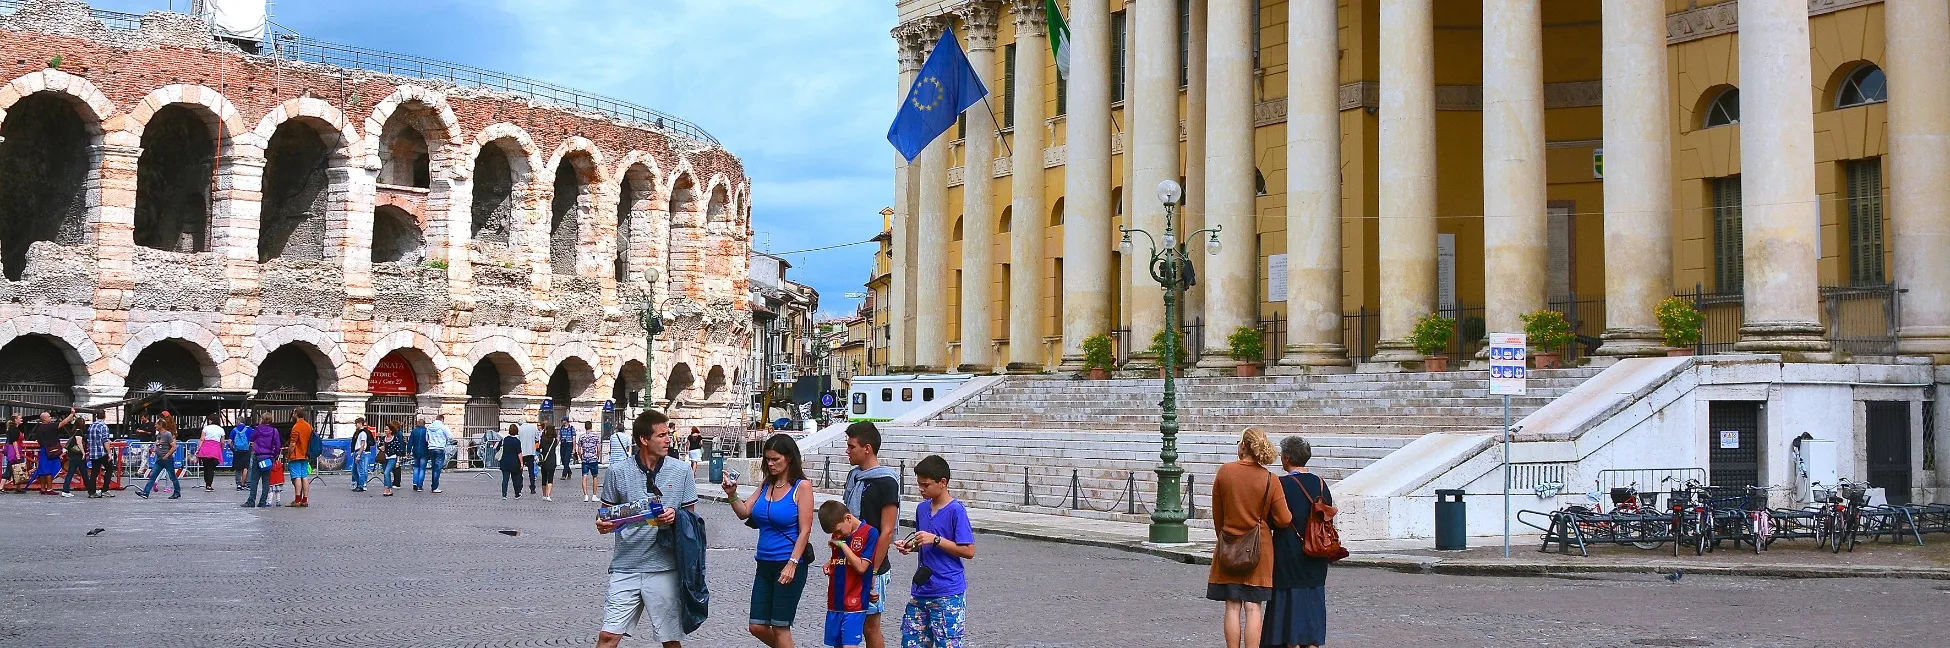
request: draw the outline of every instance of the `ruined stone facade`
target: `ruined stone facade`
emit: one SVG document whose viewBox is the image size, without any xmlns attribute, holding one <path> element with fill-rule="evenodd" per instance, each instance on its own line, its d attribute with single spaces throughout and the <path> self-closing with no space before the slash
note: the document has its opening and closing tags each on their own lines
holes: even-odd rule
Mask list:
<svg viewBox="0 0 1950 648">
<path fill-rule="evenodd" d="M 341 423 L 369 407 L 374 393 L 478 427 L 534 417 L 543 398 L 565 401 L 578 420 L 595 421 L 605 400 L 644 390 L 645 337 L 640 317 L 645 302 L 665 304 L 669 327 L 655 345 L 655 405 L 674 397 L 679 422 L 704 426 L 738 425 L 739 404 L 730 392 L 687 377 L 735 373 L 745 364 L 751 319 L 747 302 L 750 185 L 739 159 L 721 148 L 654 127 L 489 91 L 240 53 L 185 16 L 153 11 L 136 30 L 107 28 L 78 2 L 34 0 L 0 21 L 0 257 L 0 369 L 0 393 L 53 386 L 83 403 L 110 401 L 154 386 L 296 392 L 336 403 Z M 399 394 L 400 361 L 410 368 L 411 394 Z M 45 367 L 58 350 L 68 367 Z M 368 385 L 377 370 L 390 386 Z"/>
</svg>

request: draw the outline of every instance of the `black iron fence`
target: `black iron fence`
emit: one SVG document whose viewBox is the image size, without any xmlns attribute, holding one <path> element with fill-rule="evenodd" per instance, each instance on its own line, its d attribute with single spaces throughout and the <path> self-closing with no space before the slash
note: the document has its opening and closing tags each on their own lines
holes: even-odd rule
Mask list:
<svg viewBox="0 0 1950 648">
<path fill-rule="evenodd" d="M 1557 352 L 1564 363 L 1571 364 L 1579 362 L 1596 350 L 1600 342 L 1605 320 L 1605 300 L 1601 297 L 1582 299 L 1573 294 L 1564 299 L 1549 301 L 1548 308 L 1563 314 L 1574 335 L 1574 340 L 1560 348 L 1551 350 Z M 1458 363 L 1475 358 L 1487 339 L 1486 310 L 1483 306 L 1471 306 L 1459 303 L 1456 307 L 1444 310 L 1442 314 L 1456 320 L 1456 331 L 1443 353 Z M 1365 362 L 1373 356 L 1380 337 L 1379 311 L 1364 308 L 1343 316 L 1343 336 L 1350 358 L 1358 362 Z"/>
<path fill-rule="evenodd" d="M 1903 291 L 1892 284 L 1826 286 L 1819 288 L 1820 316 L 1825 338 L 1835 351 L 1861 355 L 1895 355 L 1897 332 L 1900 327 L 1900 295 Z M 1678 297 L 1690 299 L 1704 316 L 1701 338 L 1695 346 L 1695 353 L 1703 354 L 1732 352 L 1739 339 L 1739 330 L 1745 323 L 1744 295 L 1740 293 L 1705 293 L 1697 283 L 1692 291 L 1676 293 Z"/>
</svg>

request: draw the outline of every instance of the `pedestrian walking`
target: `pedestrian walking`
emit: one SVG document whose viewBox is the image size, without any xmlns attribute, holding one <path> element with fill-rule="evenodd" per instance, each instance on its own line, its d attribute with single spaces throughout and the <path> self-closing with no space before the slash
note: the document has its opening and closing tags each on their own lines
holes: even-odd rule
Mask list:
<svg viewBox="0 0 1950 648">
<path fill-rule="evenodd" d="M 557 430 L 559 441 L 558 453 L 559 461 L 562 471 L 560 479 L 566 482 L 572 475 L 572 469 L 575 465 L 574 456 L 574 443 L 579 434 L 579 430 L 566 416 Z"/>
<path fill-rule="evenodd" d="M 363 417 L 355 418 L 351 446 L 352 451 L 350 460 L 352 465 L 353 481 L 352 492 L 366 492 L 366 485 L 369 480 L 376 440 L 372 429 Z"/>
<path fill-rule="evenodd" d="M 12 414 L 0 430 L 0 493 L 8 492 L 17 481 L 24 488 L 25 481 L 18 479 L 16 467 L 24 465 L 21 442 L 25 425 L 21 414 Z"/>
<path fill-rule="evenodd" d="M 222 459 L 225 430 L 222 425 L 221 415 L 214 414 L 207 418 L 195 453 L 206 492 L 214 492 L 214 483 L 216 470 Z"/>
<path fill-rule="evenodd" d="M 410 430 L 410 435 L 408 439 L 411 451 L 413 491 L 418 492 L 422 491 L 426 473 L 426 468 L 428 445 L 426 420 L 421 416 Z"/>
<path fill-rule="evenodd" d="M 401 430 L 398 421 L 387 421 L 382 439 L 381 454 L 384 459 L 384 466 L 381 477 L 384 488 L 381 496 L 393 496 L 394 490 L 401 487 L 401 465 L 410 458 L 410 444 Z"/>
<path fill-rule="evenodd" d="M 536 468 L 536 447 L 539 440 L 539 428 L 537 424 L 531 423 L 521 423 L 518 428 L 521 466 L 527 471 L 529 490 L 530 494 L 535 494 L 539 477 Z"/>
<path fill-rule="evenodd" d="M 180 499 L 180 483 L 175 468 L 175 454 L 178 447 L 173 419 L 165 417 L 171 424 L 158 426 L 155 440 L 151 447 L 151 453 L 153 457 L 152 468 L 146 484 L 141 488 L 135 491 L 135 495 L 148 500 L 159 476 L 167 474 L 172 487 L 170 499 Z M 89 479 L 90 497 L 98 497 L 92 492 L 93 480 Z M 107 426 L 102 426 L 105 434 Z"/>
<path fill-rule="evenodd" d="M 560 456 L 560 449 L 559 434 L 555 428 L 546 428 L 540 436 L 536 459 L 542 484 L 541 491 L 542 497 L 545 502 L 552 502 L 552 489 L 554 481 L 556 465 Z"/>
<path fill-rule="evenodd" d="M 91 467 L 93 463 L 86 455 L 85 430 L 75 425 L 75 413 L 71 410 L 59 425 L 60 433 L 67 443 L 63 456 L 65 463 L 62 492 L 64 497 L 72 497 L 71 488 L 73 482 L 79 476 L 86 490 L 89 486 L 92 475 Z"/>
<path fill-rule="evenodd" d="M 829 580 L 824 645 L 836 648 L 860 648 L 866 645 L 868 628 L 873 624 L 867 611 L 882 592 L 875 587 L 882 581 L 873 574 L 874 551 L 881 545 L 882 536 L 879 529 L 862 521 L 838 501 L 828 501 L 819 508 L 818 515 L 822 529 L 831 535 L 829 542 L 833 554 L 821 570 Z"/>
<path fill-rule="evenodd" d="M 687 456 L 691 462 L 703 461 L 702 451 L 703 451 L 704 438 L 699 428 L 692 426 L 687 441 Z"/>
<path fill-rule="evenodd" d="M 97 418 L 87 425 L 84 443 L 85 466 L 83 475 L 84 483 L 90 498 L 102 498 L 106 496 L 114 468 L 111 454 L 108 447 L 111 436 L 110 431 L 105 422 Z M 173 497 L 180 495 L 180 488 L 172 488 Z M 176 485 L 176 474 L 171 470 L 172 485 Z M 174 466 L 174 457 L 172 453 L 172 469 Z"/>
<path fill-rule="evenodd" d="M 602 438 L 593 432 L 586 432 L 578 436 L 576 443 L 578 460 L 581 466 L 581 475 L 580 479 L 584 502 L 597 502 L 599 468 L 602 456 Z"/>
<path fill-rule="evenodd" d="M 522 467 L 521 443 L 518 425 L 511 424 L 499 445 L 498 466 L 502 474 L 501 494 L 504 500 L 509 499 L 509 487 L 512 482 L 514 498 L 520 499 L 522 487 Z"/>
<path fill-rule="evenodd" d="M 1271 599 L 1273 581 L 1272 528 L 1291 526 L 1293 521 L 1283 493 L 1267 466 L 1279 459 L 1265 433 L 1255 427 L 1244 430 L 1237 449 L 1238 460 L 1221 466 L 1213 482 L 1211 498 L 1212 521 L 1219 538 L 1208 577 L 1207 599 L 1225 602 L 1224 632 L 1227 648 L 1248 648 L 1261 646 L 1262 606 Z"/>
<path fill-rule="evenodd" d="M 452 431 L 444 422 L 444 415 L 436 415 L 433 422 L 426 426 L 426 441 L 425 462 L 430 473 L 430 489 L 432 493 L 441 493 L 441 477 L 448 458 L 448 445 L 454 437 Z"/>
<path fill-rule="evenodd" d="M 694 507 L 698 498 L 694 476 L 685 463 L 671 456 L 672 437 L 667 416 L 647 409 L 632 423 L 632 455 L 613 464 L 603 481 L 600 499 L 609 504 L 636 502 L 657 494 L 666 507 L 654 524 L 620 526 L 598 519 L 595 524 L 598 533 L 615 533 L 602 628 L 597 648 L 615 648 L 623 637 L 636 631 L 639 621 L 647 622 L 649 630 L 641 634 L 663 644 L 664 648 L 679 648 L 687 635 L 688 610 L 704 593 L 685 584 L 701 575 L 702 562 L 680 563 L 680 545 L 695 544 L 695 533 L 688 540 L 680 525 L 680 514 L 695 519 Z M 678 536 L 675 541 L 659 541 L 665 533 Z M 684 552 L 701 551 L 701 547 L 691 546 Z"/>
<path fill-rule="evenodd" d="M 1332 504 L 1332 496 L 1322 478 L 1309 472 L 1305 467 L 1311 458 L 1311 448 L 1304 438 L 1296 435 L 1284 438 L 1280 446 L 1280 460 L 1286 474 L 1279 479 L 1293 524 L 1275 531 L 1273 546 L 1274 568 L 1272 597 L 1266 609 L 1261 646 L 1307 647 L 1324 645 L 1326 634 L 1326 599 L 1324 587 L 1330 559 L 1308 557 L 1303 551 L 1305 526 L 1315 500 Z"/>
<path fill-rule="evenodd" d="M 764 445 L 760 488 L 752 500 L 742 500 L 739 495 L 738 483 L 728 475 L 722 486 L 735 514 L 757 527 L 759 534 L 755 558 L 757 565 L 750 602 L 749 633 L 770 648 L 789 648 L 795 645 L 790 629 L 809 574 L 809 561 L 805 560 L 815 517 L 813 489 L 806 479 L 797 442 L 787 435 L 774 435 Z"/>
<path fill-rule="evenodd" d="M 878 543 L 871 552 L 871 559 L 874 564 L 874 592 L 885 592 L 890 582 L 889 572 L 892 567 L 886 553 L 897 531 L 900 497 L 899 472 L 880 464 L 877 454 L 881 446 L 881 436 L 875 425 L 869 421 L 850 424 L 846 430 L 848 462 L 853 466 L 844 485 L 844 501 L 849 511 L 876 529 Z M 884 600 L 874 598 L 865 607 L 865 647 L 870 648 L 885 648 L 880 625 L 884 606 Z"/>
<path fill-rule="evenodd" d="M 292 503 L 292 507 L 309 507 L 309 477 L 311 473 L 313 455 L 321 448 L 322 442 L 314 437 L 314 431 L 303 408 L 293 409 L 293 421 L 287 453 L 286 471 L 292 482 L 294 497 Z"/>
<path fill-rule="evenodd" d="M 37 444 L 39 450 L 38 465 L 30 481 L 40 483 L 39 492 L 43 495 L 55 495 L 54 478 L 62 473 L 66 462 L 65 440 L 61 432 L 61 428 L 52 418 L 52 412 L 42 412 L 35 423 L 32 438 Z M 64 497 L 72 497 L 71 493 L 65 491 L 60 494 Z"/>
<path fill-rule="evenodd" d="M 277 466 L 278 458 L 282 444 L 279 432 L 272 424 L 270 414 L 262 414 L 250 434 L 250 448 L 247 462 L 249 470 L 247 499 L 243 507 L 270 507 L 271 487 L 271 473 Z"/>
<path fill-rule="evenodd" d="M 914 534 L 894 545 L 902 555 L 920 553 L 909 600 L 902 618 L 902 648 L 962 648 L 965 629 L 965 595 L 968 587 L 963 562 L 976 556 L 972 526 L 964 504 L 949 493 L 950 468 L 945 458 L 931 454 L 917 464 L 914 471 L 922 500 L 916 507 Z"/>
<path fill-rule="evenodd" d="M 231 455 L 231 463 L 234 473 L 235 490 L 240 491 L 246 490 L 246 479 L 251 470 L 252 458 L 251 437 L 255 429 L 247 414 L 241 417 L 237 425 L 230 430 L 229 448 Z"/>
</svg>

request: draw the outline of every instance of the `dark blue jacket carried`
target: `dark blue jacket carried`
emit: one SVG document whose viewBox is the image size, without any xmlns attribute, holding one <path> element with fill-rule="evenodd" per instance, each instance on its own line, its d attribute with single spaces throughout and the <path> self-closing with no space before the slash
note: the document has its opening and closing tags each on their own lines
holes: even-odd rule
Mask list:
<svg viewBox="0 0 1950 648">
<path fill-rule="evenodd" d="M 683 592 L 683 608 L 681 616 L 681 625 L 685 633 L 691 633 L 700 628 L 709 615 L 710 594 L 706 582 L 706 550 L 708 546 L 705 522 L 702 517 L 687 509 L 679 508 L 671 533 L 659 533 L 659 543 L 671 543 L 676 559 L 681 588 Z"/>
</svg>

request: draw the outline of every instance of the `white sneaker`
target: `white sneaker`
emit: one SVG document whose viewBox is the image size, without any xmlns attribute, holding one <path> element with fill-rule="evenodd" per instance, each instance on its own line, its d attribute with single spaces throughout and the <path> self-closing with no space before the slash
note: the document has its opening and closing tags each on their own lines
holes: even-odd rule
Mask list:
<svg viewBox="0 0 1950 648">
<path fill-rule="evenodd" d="M 547 496 L 543 496 L 543 500 L 547 502 L 553 502 L 552 497 Z"/>
<path fill-rule="evenodd" d="M 59 495 L 64 498 L 72 498 L 73 496 L 71 492 L 63 492 Z"/>
<path fill-rule="evenodd" d="M 444 492 L 440 489 L 436 488 L 431 491 L 433 493 L 438 494 Z"/>
</svg>

